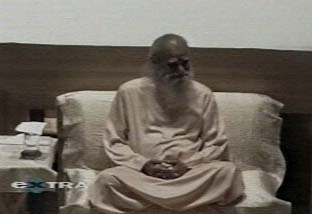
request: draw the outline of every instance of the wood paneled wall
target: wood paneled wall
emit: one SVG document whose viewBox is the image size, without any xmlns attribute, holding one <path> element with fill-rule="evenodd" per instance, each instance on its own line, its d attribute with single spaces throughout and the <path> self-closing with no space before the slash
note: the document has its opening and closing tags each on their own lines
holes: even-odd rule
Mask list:
<svg viewBox="0 0 312 214">
<path fill-rule="evenodd" d="M 6 122 L 5 119 L 5 112 L 6 100 L 5 93 L 1 91 L 0 92 L 0 131 L 5 129 Z"/>
<path fill-rule="evenodd" d="M 39 45 L 27 44 L 0 44 L 0 90 L 5 92 L 7 99 L 7 111 L 5 120 L 7 124 L 4 131 L 8 132 L 27 115 L 27 111 L 32 108 L 40 108 L 49 109 L 53 108 L 55 96 L 70 91 L 91 89 L 98 90 L 115 90 L 122 82 L 141 76 L 144 70 L 148 48 L 144 47 L 110 47 L 76 46 Z M 285 103 L 284 112 L 293 113 L 312 113 L 312 67 L 312 52 L 300 51 L 289 51 L 241 49 L 191 48 L 191 56 L 196 78 L 216 91 L 254 92 L 266 94 Z"/>
</svg>

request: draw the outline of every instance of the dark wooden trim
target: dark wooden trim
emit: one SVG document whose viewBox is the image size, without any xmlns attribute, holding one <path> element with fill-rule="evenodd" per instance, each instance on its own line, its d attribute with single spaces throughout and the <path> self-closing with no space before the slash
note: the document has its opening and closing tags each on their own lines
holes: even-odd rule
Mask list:
<svg viewBox="0 0 312 214">
<path fill-rule="evenodd" d="M 312 114 L 282 114 L 283 122 L 281 144 L 281 148 L 285 157 L 287 165 L 287 170 L 283 185 L 281 187 L 278 192 L 278 197 L 286 200 L 292 202 L 293 214 L 311 213 L 312 211 L 310 204 L 312 196 L 311 188 L 312 186 L 312 176 L 311 172 L 312 162 L 311 152 L 312 138 L 311 132 L 312 124 Z"/>
<path fill-rule="evenodd" d="M 58 142 L 57 147 L 56 162 L 58 175 L 57 176 L 57 181 L 59 182 L 66 181 L 65 176 L 65 174 L 63 164 L 63 159 L 62 157 L 65 139 L 64 140 L 63 125 L 63 116 L 61 111 L 57 105 L 57 126 Z M 65 203 L 65 191 L 64 189 L 56 188 L 58 204 L 58 207 L 63 206 Z"/>
<path fill-rule="evenodd" d="M 0 133 L 5 133 L 6 131 L 6 121 L 7 123 L 6 115 L 6 111 L 5 113 L 7 103 L 6 102 L 6 97 L 5 92 L 1 91 L 0 92 Z"/>
</svg>

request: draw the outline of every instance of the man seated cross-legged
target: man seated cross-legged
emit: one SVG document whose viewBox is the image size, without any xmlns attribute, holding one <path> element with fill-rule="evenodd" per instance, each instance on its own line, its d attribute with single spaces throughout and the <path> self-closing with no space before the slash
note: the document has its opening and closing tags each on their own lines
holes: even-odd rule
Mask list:
<svg viewBox="0 0 312 214">
<path fill-rule="evenodd" d="M 152 205 L 157 205 L 164 208 L 179 211 L 183 211 L 208 204 L 224 206 L 232 205 L 242 197 L 244 189 L 241 173 L 233 163 L 228 160 L 228 153 L 227 140 L 222 122 L 219 117 L 216 102 L 210 89 L 198 82 L 192 79 L 193 74 L 189 56 L 189 49 L 186 41 L 183 37 L 173 34 L 166 34 L 155 40 L 149 52 L 149 66 L 145 77 L 132 80 L 121 85 L 114 100 L 104 131 L 104 145 L 108 156 L 116 166 L 102 171 L 88 190 L 89 199 L 93 209 L 101 213 L 114 214 L 128 213 L 137 210 L 142 210 Z"/>
</svg>

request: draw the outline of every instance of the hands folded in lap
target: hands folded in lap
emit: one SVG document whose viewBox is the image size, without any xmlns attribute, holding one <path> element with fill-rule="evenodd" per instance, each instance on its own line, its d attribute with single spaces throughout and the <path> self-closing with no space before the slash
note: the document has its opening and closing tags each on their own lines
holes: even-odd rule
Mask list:
<svg viewBox="0 0 312 214">
<path fill-rule="evenodd" d="M 182 161 L 178 160 L 162 160 L 164 161 L 152 159 L 145 164 L 142 169 L 142 172 L 147 175 L 163 179 L 174 179 L 179 177 L 185 174 L 190 168 L 187 167 Z"/>
</svg>

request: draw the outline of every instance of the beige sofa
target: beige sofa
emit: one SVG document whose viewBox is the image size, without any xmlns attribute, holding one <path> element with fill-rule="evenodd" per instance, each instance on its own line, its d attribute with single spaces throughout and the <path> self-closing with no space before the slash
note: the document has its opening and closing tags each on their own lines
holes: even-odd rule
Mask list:
<svg viewBox="0 0 312 214">
<path fill-rule="evenodd" d="M 282 122 L 279 113 L 283 105 L 279 102 L 265 95 L 244 93 L 215 93 L 221 116 L 224 120 L 229 141 L 231 159 L 243 170 L 243 177 L 246 187 L 246 199 L 234 207 L 216 207 L 208 206 L 185 212 L 192 214 L 215 214 L 226 213 L 249 214 L 290 214 L 291 204 L 275 197 L 276 192 L 283 181 L 285 173 L 285 161 L 280 150 L 280 131 Z M 59 151 L 61 159 L 59 180 L 67 179 L 72 182 L 83 182 L 88 183 L 92 182 L 98 172 L 112 166 L 105 154 L 101 140 L 104 123 L 116 91 L 77 91 L 57 96 L 57 103 L 59 111 L 59 129 L 61 137 Z M 61 214 L 67 214 L 92 213 L 87 198 L 86 189 L 67 189 L 65 193 L 65 200 L 61 207 Z M 176 213 L 156 206 L 140 212 L 135 212 L 148 214 L 157 213 Z"/>
</svg>

